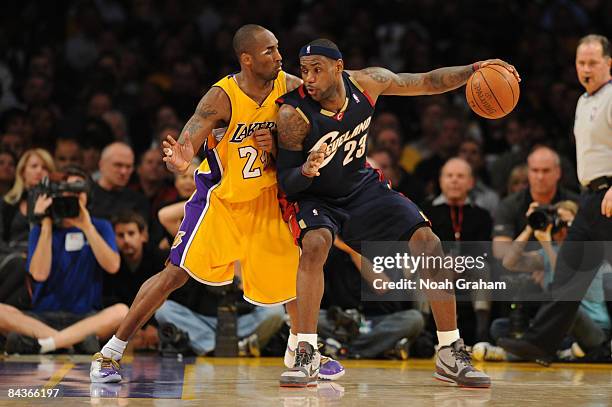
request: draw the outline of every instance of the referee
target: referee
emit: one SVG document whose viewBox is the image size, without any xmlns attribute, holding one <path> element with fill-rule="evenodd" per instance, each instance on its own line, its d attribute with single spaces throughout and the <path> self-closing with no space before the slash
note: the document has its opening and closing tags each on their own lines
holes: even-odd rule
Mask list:
<svg viewBox="0 0 612 407">
<path fill-rule="evenodd" d="M 604 249 L 610 244 L 596 243 L 612 239 L 612 78 L 610 72 L 612 63 L 609 39 L 600 35 L 588 35 L 579 41 L 575 60 L 578 79 L 586 91 L 579 99 L 576 109 L 574 129 L 577 157 L 577 173 L 579 181 L 586 189 L 581 196 L 579 212 L 571 226 L 565 243 L 561 246 L 552 286 L 553 293 L 563 293 L 564 298 L 555 297 L 541 307 L 532 325 L 521 339 L 501 338 L 498 344 L 507 351 L 525 359 L 547 364 L 554 358 L 557 349 L 573 324 L 580 300 L 586 291 L 605 257 L 610 261 L 612 257 L 611 250 Z M 601 337 L 602 344 L 609 339 Z M 587 353 L 596 349 L 584 349 Z"/>
</svg>

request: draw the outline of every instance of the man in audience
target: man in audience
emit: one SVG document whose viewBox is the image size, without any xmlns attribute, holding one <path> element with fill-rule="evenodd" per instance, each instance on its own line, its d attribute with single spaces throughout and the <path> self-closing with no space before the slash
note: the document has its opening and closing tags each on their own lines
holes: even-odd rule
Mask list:
<svg viewBox="0 0 612 407">
<path fill-rule="evenodd" d="M 461 158 L 451 158 L 442 166 L 439 182 L 442 193 L 429 204 L 424 206 L 423 210 L 427 215 L 432 224 L 432 229 L 442 242 L 464 241 L 471 242 L 481 242 L 490 241 L 492 226 L 492 221 L 488 211 L 474 204 L 469 195 L 474 185 L 474 179 L 471 166 L 467 161 Z M 475 340 L 482 341 L 487 340 L 489 327 L 491 305 L 487 298 L 473 298 L 472 302 L 475 315 Z M 464 250 L 476 250 L 476 244 L 469 245 Z M 470 319 L 465 319 L 463 323 L 470 323 Z M 472 253 L 477 256 L 484 253 Z M 466 342 L 474 338 L 467 337 Z M 465 278 L 471 278 L 468 273 Z"/>
<path fill-rule="evenodd" d="M 142 194 L 148 199 L 151 210 L 150 219 L 156 219 L 157 213 L 164 203 L 172 201 L 176 199 L 177 193 L 175 189 L 169 182 L 173 175 L 167 171 L 163 162 L 160 148 L 150 149 L 144 152 L 141 157 L 137 169 L 138 183 L 131 188 Z M 187 175 L 193 178 L 193 172 Z"/>
<path fill-rule="evenodd" d="M 103 292 L 105 304 L 109 305 L 118 303 L 131 304 L 135 297 L 140 287 L 148 278 L 157 273 L 163 266 L 168 254 L 167 251 L 160 250 L 154 245 L 149 244 L 148 230 L 146 222 L 140 214 L 132 211 L 126 211 L 119 214 L 112 219 L 117 244 L 121 257 L 121 262 L 119 270 L 116 274 L 106 274 L 103 283 L 104 288 Z M 133 342 L 136 349 L 145 348 L 154 348 L 157 343 L 157 330 L 152 324 L 146 324 L 136 335 Z"/>
<path fill-rule="evenodd" d="M 561 163 L 559 155 L 553 150 L 548 147 L 541 146 L 535 148 L 529 155 L 527 159 L 528 171 L 528 188 L 510 195 L 501 201 L 494 216 L 493 242 L 511 242 L 527 225 L 525 214 L 533 201 L 541 205 L 554 204 L 563 200 L 578 201 L 578 195 L 560 186 L 559 181 L 561 177 Z M 502 259 L 509 244 L 494 244 L 493 249 L 494 255 L 498 258 Z"/>
<path fill-rule="evenodd" d="M 127 188 L 129 181 L 134 169 L 134 155 L 130 146 L 121 142 L 115 142 L 110 144 L 102 150 L 99 164 L 100 172 L 100 180 L 93 186 L 91 211 L 93 215 L 109 220 L 116 214 L 124 210 L 134 210 L 141 214 L 148 222 L 149 218 L 149 204 L 145 196 L 140 193 Z"/>
<path fill-rule="evenodd" d="M 484 153 L 482 149 L 482 143 L 472 138 L 468 138 L 463 141 L 459 147 L 458 156 L 467 161 L 472 166 L 472 173 L 474 180 L 474 187 L 470 190 L 469 195 L 473 203 L 487 210 L 492 217 L 499 203 L 499 197 L 497 193 L 485 183 L 489 181 L 485 163 Z"/>
<path fill-rule="evenodd" d="M 32 315 L 27 315 L 10 306 L 3 305 L 0 311 L 0 332 L 7 334 L 6 349 L 7 353 L 45 353 L 81 343 L 77 350 L 88 354 L 98 348 L 97 338 L 104 339 L 112 335 L 128 311 L 127 305 L 119 303 L 102 310 L 102 273 L 114 274 L 118 271 L 120 260 L 110 222 L 90 216 L 87 206 L 87 192 L 64 193 L 66 199 L 75 197 L 78 204 L 78 216 L 51 219 L 49 208 L 57 198 L 52 198 L 42 194 L 37 198 L 33 214 L 42 223 L 31 230 L 29 241 L 28 270 L 33 280 L 32 295 Z M 88 176 L 79 168 L 66 168 L 64 181 L 68 183 L 87 182 Z"/>
</svg>

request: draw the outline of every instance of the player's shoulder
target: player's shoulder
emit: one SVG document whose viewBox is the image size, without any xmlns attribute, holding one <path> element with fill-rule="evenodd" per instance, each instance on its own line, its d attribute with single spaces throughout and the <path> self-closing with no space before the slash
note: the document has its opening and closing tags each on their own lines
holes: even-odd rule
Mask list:
<svg viewBox="0 0 612 407">
<path fill-rule="evenodd" d="M 300 85 L 276 99 L 276 103 L 280 106 L 285 105 L 290 105 L 296 107 L 303 103 L 306 99 L 306 92 L 302 83 Z"/>
<path fill-rule="evenodd" d="M 287 92 L 288 93 L 296 89 L 303 84 L 303 80 L 298 77 L 284 71 L 282 71 L 283 76 L 284 74 Z"/>
</svg>

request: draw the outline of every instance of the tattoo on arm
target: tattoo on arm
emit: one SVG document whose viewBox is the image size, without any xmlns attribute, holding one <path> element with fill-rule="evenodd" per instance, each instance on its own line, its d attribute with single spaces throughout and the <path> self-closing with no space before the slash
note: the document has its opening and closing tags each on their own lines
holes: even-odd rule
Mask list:
<svg viewBox="0 0 612 407">
<path fill-rule="evenodd" d="M 283 105 L 280 109 L 277 123 L 279 146 L 285 150 L 298 151 L 302 151 L 303 147 L 303 141 L 307 135 L 310 129 L 309 124 L 305 122 L 303 118 L 296 112 L 294 108 L 288 105 Z"/>
<path fill-rule="evenodd" d="M 364 68 L 361 72 L 366 75 L 372 79 L 376 82 L 383 84 L 390 83 L 393 73 L 388 70 L 384 68 L 376 67 L 371 67 L 369 68 Z"/>
<path fill-rule="evenodd" d="M 425 73 L 402 73 L 396 74 L 384 68 L 374 67 L 364 69 L 358 72 L 368 77 L 375 85 L 376 90 L 381 94 L 400 95 L 417 95 L 436 94 L 441 93 L 455 89 L 465 84 L 473 71 L 471 66 L 462 66 L 458 67 L 447 67 L 438 69 Z"/>
<path fill-rule="evenodd" d="M 431 91 L 438 92 L 443 92 L 455 89 L 465 84 L 473 72 L 472 66 L 462 66 L 458 67 L 449 67 L 437 69 L 426 74 L 427 81 L 429 86 L 428 87 Z"/>
<path fill-rule="evenodd" d="M 192 139 L 199 136 L 205 138 L 208 134 L 200 135 L 201 131 L 207 133 L 214 127 L 224 120 L 225 110 L 229 111 L 229 100 L 223 90 L 217 87 L 212 87 L 200 101 L 197 106 L 194 113 L 190 118 L 182 130 L 179 140 L 182 144 L 184 140 L 184 136 L 187 132 Z"/>
</svg>

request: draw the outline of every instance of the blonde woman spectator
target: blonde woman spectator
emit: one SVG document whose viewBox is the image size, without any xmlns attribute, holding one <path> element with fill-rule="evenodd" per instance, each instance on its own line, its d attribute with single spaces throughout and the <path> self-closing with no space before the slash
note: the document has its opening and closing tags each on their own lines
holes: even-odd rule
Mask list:
<svg viewBox="0 0 612 407">
<path fill-rule="evenodd" d="M 31 149 L 24 152 L 18 163 L 16 169 L 15 181 L 11 189 L 5 194 L 4 198 L 0 203 L 0 246 L 3 252 L 10 251 L 14 248 L 21 247 L 21 242 L 23 245 L 23 250 L 27 247 L 29 228 L 27 217 L 27 192 L 39 183 L 46 176 L 55 171 L 55 166 L 52 156 L 45 149 Z"/>
</svg>

